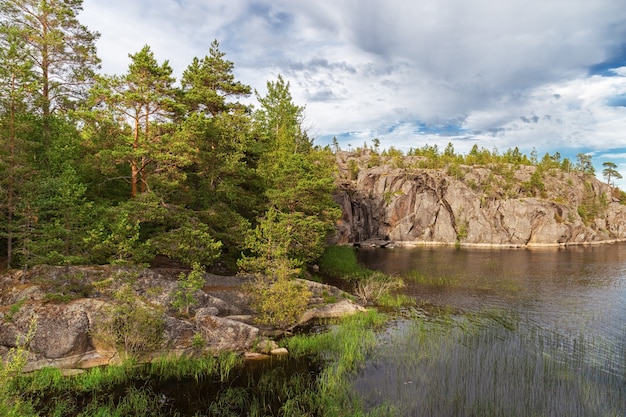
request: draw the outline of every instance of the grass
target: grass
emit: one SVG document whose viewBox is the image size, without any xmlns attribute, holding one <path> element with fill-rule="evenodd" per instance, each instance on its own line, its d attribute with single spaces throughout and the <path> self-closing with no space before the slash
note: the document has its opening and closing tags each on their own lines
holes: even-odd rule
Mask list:
<svg viewBox="0 0 626 417">
<path fill-rule="evenodd" d="M 328 276 L 334 276 L 352 282 L 354 286 L 354 292 L 364 303 L 368 304 L 384 306 L 394 306 L 409 303 L 408 298 L 400 297 L 395 297 L 391 295 L 392 291 L 404 286 L 402 279 L 385 274 L 379 271 L 375 271 L 364 267 L 358 263 L 354 247 L 344 246 L 330 246 L 326 248 L 319 262 L 320 272 Z"/>
<path fill-rule="evenodd" d="M 4 317 L 6 321 L 13 321 L 14 316 L 18 313 L 26 301 L 26 298 L 24 298 L 11 305 L 10 306 L 7 312 L 5 313 Z"/>
<path fill-rule="evenodd" d="M 416 301 L 413 297 L 403 294 L 395 294 L 385 293 L 378 299 L 377 304 L 382 307 L 391 308 L 397 309 L 405 307 L 411 307 L 416 305 Z"/>
<path fill-rule="evenodd" d="M 349 382 L 364 365 L 366 360 L 374 348 L 377 342 L 376 332 L 388 321 L 388 317 L 370 309 L 368 312 L 344 318 L 327 332 L 314 335 L 300 335 L 289 338 L 286 342 L 286 346 L 293 357 L 317 357 L 323 364 L 323 368 L 316 382 L 315 389 L 315 408 L 322 416 L 362 416 L 395 415 L 395 409 L 385 403 L 367 413 L 363 411 L 362 400 L 358 395 L 354 395 Z"/>
<path fill-rule="evenodd" d="M 66 377 L 57 369 L 45 369 L 14 379 L 10 391 L 23 399 L 10 416 L 151 416 L 249 416 L 253 417 L 276 416 L 370 416 L 375 417 L 396 415 L 393 407 L 385 405 L 377 408 L 368 414 L 363 411 L 361 398 L 352 394 L 349 381 L 362 367 L 376 343 L 376 333 L 387 322 L 388 317 L 371 310 L 365 313 L 330 322 L 328 332 L 306 336 L 295 336 L 282 342 L 292 351 L 291 358 L 268 364 L 261 372 L 245 371 L 240 356 L 227 352 L 217 357 L 187 358 L 163 358 L 142 366 L 131 361 L 121 366 L 95 368 L 78 375 Z M 175 391 L 197 390 L 207 397 L 193 408 L 179 408 L 170 397 L 160 391 L 162 384 L 173 386 Z"/>
<path fill-rule="evenodd" d="M 163 397 L 153 393 L 151 386 L 163 381 L 172 381 L 193 380 L 197 382 L 205 379 L 220 382 L 225 382 L 232 378 L 233 371 L 242 368 L 242 359 L 236 353 L 224 353 L 217 357 L 207 356 L 196 358 L 164 358 L 158 359 L 147 365 L 140 365 L 131 360 L 119 366 L 97 367 L 75 376 L 63 376 L 60 370 L 53 368 L 47 368 L 11 379 L 9 384 L 0 389 L 0 396 L 5 395 L 9 398 L 22 398 L 18 406 L 13 407 L 20 412 L 13 415 L 88 416 L 159 416 L 171 415 L 171 404 L 163 403 Z M 28 414 L 25 410 L 39 410 Z M 3 416 L 12 414 L 4 412 Z"/>
<path fill-rule="evenodd" d="M 460 285 L 457 281 L 449 277 L 436 276 L 425 274 L 421 272 L 416 270 L 412 270 L 403 277 L 408 280 L 416 283 L 422 285 L 436 287 L 452 287 Z"/>
<path fill-rule="evenodd" d="M 457 415 L 520 416 L 564 415 L 573 416 L 612 416 L 623 415 L 626 395 L 623 376 L 607 367 L 605 360 L 617 363 L 624 360 L 626 340 L 616 344 L 575 334 L 562 334 L 557 331 L 542 328 L 534 323 L 503 311 L 489 310 L 484 312 L 467 316 L 447 315 L 434 320 L 419 318 L 402 322 L 391 332 L 386 333 L 385 347 L 374 354 L 376 358 L 365 371 L 369 378 L 357 379 L 354 385 L 363 397 L 370 399 L 369 406 L 374 406 L 381 401 L 390 401 L 398 406 L 402 415 L 439 416 Z"/>
<path fill-rule="evenodd" d="M 353 279 L 361 277 L 365 277 L 373 272 L 359 264 L 357 260 L 355 249 L 350 246 L 327 246 L 319 262 L 320 272 L 326 275 L 336 277 L 347 279 Z"/>
</svg>

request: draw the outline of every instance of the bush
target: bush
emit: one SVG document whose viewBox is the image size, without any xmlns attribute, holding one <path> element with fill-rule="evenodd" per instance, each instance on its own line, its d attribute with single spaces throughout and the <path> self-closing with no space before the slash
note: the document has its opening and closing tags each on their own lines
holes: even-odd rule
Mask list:
<svg viewBox="0 0 626 417">
<path fill-rule="evenodd" d="M 275 279 L 271 279 L 260 277 L 248 288 L 252 301 L 251 305 L 258 315 L 257 319 L 259 323 L 282 329 L 286 329 L 298 323 L 308 304 L 311 297 L 311 292 L 305 285 L 297 281 L 283 276 Z"/>
<path fill-rule="evenodd" d="M 400 288 L 404 285 L 402 280 L 380 272 L 373 272 L 366 277 L 358 280 L 355 282 L 355 289 L 356 295 L 366 303 L 371 304 L 378 304 L 384 297 L 388 297 L 391 291 Z"/>
<path fill-rule="evenodd" d="M 350 246 L 330 246 L 326 248 L 319 261 L 320 272 L 329 276 L 344 278 L 348 279 L 354 277 L 367 275 L 370 271 L 358 264 L 355 249 Z"/>
<path fill-rule="evenodd" d="M 34 410 L 30 403 L 21 399 L 21 393 L 14 386 L 14 380 L 23 370 L 27 362 L 28 353 L 26 347 L 35 335 L 37 325 L 36 318 L 32 317 L 26 337 L 18 337 L 15 348 L 10 349 L 6 357 L 6 362 L 0 361 L 0 416 L 17 417 L 33 416 L 38 415 Z"/>
<path fill-rule="evenodd" d="M 205 280 L 204 276 L 205 272 L 204 268 L 197 263 L 194 263 L 192 270 L 188 274 L 182 273 L 179 275 L 176 289 L 173 293 L 172 298 L 171 305 L 182 314 L 188 317 L 191 308 L 197 304 L 196 293 L 199 290 L 204 286 Z"/>
<path fill-rule="evenodd" d="M 124 351 L 127 356 L 136 357 L 159 349 L 163 341 L 163 335 L 165 324 L 163 313 L 159 308 L 149 307 L 140 299 L 129 284 L 125 284 L 122 288 L 116 292 L 114 296 L 116 303 L 106 310 L 107 318 L 96 326 L 94 330 L 94 336 Z"/>
</svg>

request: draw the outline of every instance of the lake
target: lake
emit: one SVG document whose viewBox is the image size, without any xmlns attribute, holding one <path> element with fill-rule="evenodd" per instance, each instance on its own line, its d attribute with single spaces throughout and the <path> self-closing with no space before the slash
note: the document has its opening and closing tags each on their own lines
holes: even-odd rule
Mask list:
<svg viewBox="0 0 626 417">
<path fill-rule="evenodd" d="M 549 249 L 477 249 L 438 247 L 379 249 L 359 249 L 358 260 L 367 267 L 402 277 L 407 285 L 402 291 L 416 300 L 417 307 L 408 309 L 381 334 L 379 346 L 354 382 L 354 389 L 364 397 L 367 407 L 389 404 L 405 416 L 626 416 L 626 244 Z"/>
</svg>

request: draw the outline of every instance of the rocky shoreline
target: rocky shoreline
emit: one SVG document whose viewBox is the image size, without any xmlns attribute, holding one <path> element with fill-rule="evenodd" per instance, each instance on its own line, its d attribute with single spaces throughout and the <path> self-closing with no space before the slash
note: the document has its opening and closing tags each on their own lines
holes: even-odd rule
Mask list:
<svg viewBox="0 0 626 417">
<path fill-rule="evenodd" d="M 337 236 L 332 243 L 364 246 L 373 241 L 394 242 L 393 246 L 446 245 L 456 245 L 472 247 L 557 247 L 620 242 L 626 240 L 626 206 L 622 200 L 626 197 L 618 190 L 590 175 L 553 169 L 543 172 L 537 189 L 530 187 L 531 180 L 538 170 L 537 166 L 498 164 L 469 166 L 457 165 L 455 170 L 420 168 L 423 157 L 405 157 L 399 161 L 389 158 L 372 163 L 373 154 L 368 150 L 360 153 L 338 152 L 337 161 L 340 172 L 335 200 L 342 209 L 342 218 L 337 225 Z"/>
<path fill-rule="evenodd" d="M 132 275 L 132 302 L 137 302 L 137 308 L 160 312 L 163 318 L 162 339 L 157 349 L 140 354 L 140 361 L 149 361 L 157 357 L 195 356 L 209 352 L 215 354 L 224 351 L 236 351 L 251 359 L 270 354 L 286 354 L 272 340 L 281 330 L 258 326 L 243 287 L 249 279 L 245 277 L 205 274 L 205 286 L 193 295 L 197 302 L 189 315 L 184 316 L 172 308 L 171 301 L 181 269 L 132 269 L 108 266 L 82 266 L 60 267 L 41 265 L 26 271 L 8 271 L 0 276 L 0 359 L 5 359 L 10 350 L 26 338 L 34 316 L 37 322 L 32 338 L 26 345 L 29 359 L 23 371 L 31 371 L 47 367 L 66 369 L 80 369 L 120 363 L 125 355 L 119 348 L 99 335 L 97 329 L 110 318 L 110 311 L 121 302 L 113 296 L 124 285 L 128 285 L 128 275 Z M 365 310 L 350 295 L 332 286 L 304 280 L 300 280 L 313 294 L 299 324 L 303 324 L 317 318 L 339 317 Z"/>
<path fill-rule="evenodd" d="M 452 243 L 446 242 L 420 241 L 398 241 L 376 240 L 368 240 L 360 242 L 353 242 L 348 245 L 363 248 L 373 248 L 392 249 L 396 247 L 407 248 L 432 247 L 448 247 L 452 246 L 459 247 L 475 248 L 496 249 L 500 248 L 505 249 L 538 249 L 542 248 L 549 249 L 555 249 L 580 246 L 592 246 L 625 243 L 626 239 L 607 239 L 605 240 L 576 242 L 546 243 L 540 243 L 514 244 L 478 243 L 456 242 Z"/>
</svg>

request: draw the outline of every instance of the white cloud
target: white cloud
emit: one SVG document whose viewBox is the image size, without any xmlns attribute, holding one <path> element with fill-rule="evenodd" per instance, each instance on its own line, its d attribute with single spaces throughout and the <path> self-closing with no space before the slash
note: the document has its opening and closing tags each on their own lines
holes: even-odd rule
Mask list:
<svg viewBox="0 0 626 417">
<path fill-rule="evenodd" d="M 626 10 L 621 0 L 513 0 L 499 3 L 491 0 L 422 0 L 416 3 L 402 0 L 255 0 L 177 0 L 123 2 L 119 0 L 85 0 L 82 20 L 93 30 L 102 32 L 99 48 L 105 72 L 124 73 L 128 64 L 127 56 L 149 43 L 159 60 L 169 59 L 178 76 L 194 56 L 204 56 L 215 37 L 234 64 L 237 78 L 264 94 L 266 81 L 282 73 L 290 82 L 295 103 L 305 106 L 313 134 L 329 136 L 352 132 L 353 146 L 360 146 L 363 140 L 380 137 L 382 146 L 418 147 L 426 143 L 444 146 L 451 140 L 458 151 L 469 150 L 474 143 L 487 147 L 551 150 L 562 148 L 594 150 L 626 148 L 626 107 L 608 106 L 607 99 L 626 93 L 626 67 L 613 69 L 612 76 L 588 75 L 591 67 L 611 59 L 623 46 L 626 33 Z M 454 132 L 417 131 L 416 124 L 443 125 L 455 123 L 465 130 Z"/>
</svg>

